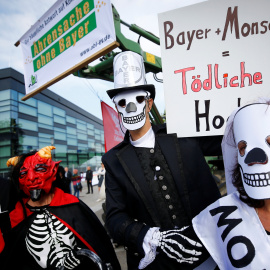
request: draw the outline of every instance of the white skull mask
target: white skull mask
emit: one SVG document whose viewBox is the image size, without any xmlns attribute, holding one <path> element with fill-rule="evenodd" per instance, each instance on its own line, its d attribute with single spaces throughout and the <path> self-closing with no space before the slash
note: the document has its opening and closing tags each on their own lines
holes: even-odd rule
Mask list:
<svg viewBox="0 0 270 270">
<path fill-rule="evenodd" d="M 144 126 L 146 119 L 146 100 L 149 99 L 150 95 L 147 91 L 141 90 L 130 90 L 116 95 L 113 100 L 117 107 L 118 111 L 121 116 L 122 123 L 125 128 L 129 130 L 135 130 L 139 129 Z"/>
<path fill-rule="evenodd" d="M 239 110 L 235 116 L 233 127 L 235 142 L 238 147 L 238 162 L 240 166 L 241 174 L 244 188 L 249 197 L 256 199 L 265 199 L 270 198 L 270 164 L 269 160 L 270 154 L 270 107 L 266 104 L 251 104 Z"/>
</svg>

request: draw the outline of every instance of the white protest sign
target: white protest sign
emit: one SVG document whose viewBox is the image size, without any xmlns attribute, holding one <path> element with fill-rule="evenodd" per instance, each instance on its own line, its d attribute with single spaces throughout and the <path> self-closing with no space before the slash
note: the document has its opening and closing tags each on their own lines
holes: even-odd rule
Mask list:
<svg viewBox="0 0 270 270">
<path fill-rule="evenodd" d="M 270 97 L 270 52 L 269 48 L 270 42 L 270 19 L 269 14 L 270 2 L 266 0 L 211 0 L 205 2 L 185 7 L 159 14 L 159 24 L 161 43 L 162 64 L 166 107 L 167 129 L 169 133 L 177 133 L 178 137 L 222 135 L 224 131 L 226 120 L 234 109 L 261 96 Z"/>
<path fill-rule="evenodd" d="M 24 58 L 24 71 L 26 94 L 24 100 L 32 96 L 92 61 L 117 47 L 112 10 L 110 0 L 105 0 L 101 1 L 95 0 L 58 0 L 22 37 L 15 45 L 21 44 Z"/>
</svg>

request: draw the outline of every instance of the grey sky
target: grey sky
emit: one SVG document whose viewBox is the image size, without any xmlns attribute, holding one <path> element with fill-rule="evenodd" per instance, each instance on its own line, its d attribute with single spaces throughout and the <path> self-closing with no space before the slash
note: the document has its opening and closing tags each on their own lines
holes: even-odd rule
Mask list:
<svg viewBox="0 0 270 270">
<path fill-rule="evenodd" d="M 4 68 L 11 67 L 23 74 L 23 60 L 21 47 L 15 47 L 14 43 L 57 1 L 53 0 L 0 0 L 0 47 L 1 51 L 0 56 L 0 69 Z M 105 102 L 111 106 L 113 105 L 106 93 L 106 90 L 114 88 L 114 84 L 112 83 L 96 79 L 90 80 L 80 78 L 70 75 L 57 83 L 49 87 L 49 89 L 74 103 L 102 120 L 99 96 Z M 201 1 L 199 0 L 111 0 L 118 12 L 122 20 L 130 24 L 135 24 L 156 35 L 159 36 L 158 23 L 158 14 L 170 10 Z M 155 102 L 160 112 L 163 113 L 165 108 L 163 89 L 163 85 L 157 82 L 153 79 L 153 75 L 149 73 L 147 76 L 147 82 L 155 85 L 157 94 Z M 150 53 L 160 56 L 160 47 L 141 38 L 141 43 L 142 49 Z M 125 36 L 135 41 L 138 39 L 138 35 L 130 32 L 127 27 L 122 26 L 122 31 Z M 158 74 L 158 78 L 162 78 L 162 74 Z"/>
</svg>

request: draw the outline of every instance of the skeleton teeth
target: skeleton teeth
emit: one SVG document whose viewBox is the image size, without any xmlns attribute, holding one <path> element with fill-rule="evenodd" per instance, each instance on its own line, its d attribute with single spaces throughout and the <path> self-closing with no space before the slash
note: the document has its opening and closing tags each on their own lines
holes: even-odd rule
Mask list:
<svg viewBox="0 0 270 270">
<path fill-rule="evenodd" d="M 245 173 L 243 174 L 244 178 L 244 181 L 247 185 L 255 187 L 261 187 L 270 186 L 270 184 L 269 173 L 253 174 L 249 174 Z"/>
<path fill-rule="evenodd" d="M 123 120 L 125 123 L 130 124 L 134 124 L 139 122 L 143 120 L 145 116 L 143 112 L 139 115 L 130 117 L 124 117 Z"/>
</svg>

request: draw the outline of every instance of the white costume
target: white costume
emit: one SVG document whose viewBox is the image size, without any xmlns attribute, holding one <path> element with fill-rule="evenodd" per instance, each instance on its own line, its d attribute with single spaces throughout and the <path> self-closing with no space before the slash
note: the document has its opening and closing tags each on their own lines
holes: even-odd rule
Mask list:
<svg viewBox="0 0 270 270">
<path fill-rule="evenodd" d="M 236 269 L 269 269 L 270 239 L 253 207 L 248 206 L 247 204 L 240 200 L 240 196 L 232 184 L 232 173 L 238 163 L 245 192 L 252 199 L 262 200 L 270 198 L 270 164 L 269 160 L 270 154 L 270 109 L 268 101 L 258 101 L 260 102 L 247 105 L 233 112 L 228 121 L 222 145 L 228 195 L 218 200 L 209 206 L 193 219 L 194 230 L 213 258 L 221 270 Z"/>
</svg>

